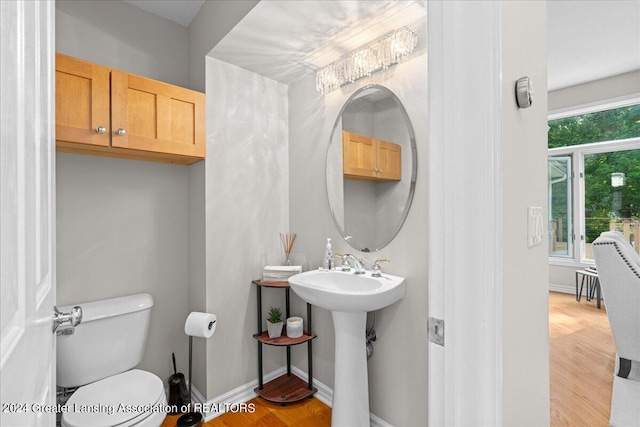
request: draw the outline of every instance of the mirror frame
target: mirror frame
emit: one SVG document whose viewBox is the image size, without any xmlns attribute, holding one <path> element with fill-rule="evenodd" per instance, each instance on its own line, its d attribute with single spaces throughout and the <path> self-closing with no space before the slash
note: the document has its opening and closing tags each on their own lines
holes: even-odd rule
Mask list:
<svg viewBox="0 0 640 427">
<path fill-rule="evenodd" d="M 369 84 L 361 87 L 351 94 L 342 107 L 336 118 L 331 132 L 329 138 L 329 143 L 327 147 L 327 154 L 325 157 L 325 188 L 327 200 L 333 221 L 340 234 L 345 241 L 356 250 L 367 253 L 379 251 L 388 245 L 397 235 L 403 226 L 411 206 L 414 197 L 417 173 L 417 152 L 415 135 L 411 121 L 407 112 L 404 106 L 396 94 L 388 88 L 379 84 Z M 411 167 L 412 169 L 410 177 L 411 180 L 406 202 L 402 213 L 393 232 L 388 239 L 386 239 L 380 243 L 376 242 L 376 248 L 366 248 L 370 251 L 364 251 L 360 248 L 356 247 L 348 237 L 336 218 L 329 193 L 328 176 L 327 172 L 330 151 L 336 129 L 344 112 L 348 107 L 351 101 L 359 94 L 363 91 L 376 88 L 389 92 L 390 96 L 396 103 L 405 122 L 409 136 L 409 140 L 411 151 Z"/>
</svg>

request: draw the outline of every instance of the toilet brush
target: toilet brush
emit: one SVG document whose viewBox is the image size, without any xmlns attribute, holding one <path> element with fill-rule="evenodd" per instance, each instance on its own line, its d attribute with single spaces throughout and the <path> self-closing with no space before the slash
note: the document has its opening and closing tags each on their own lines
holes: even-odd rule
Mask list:
<svg viewBox="0 0 640 427">
<path fill-rule="evenodd" d="M 212 336 L 215 330 L 216 322 L 216 316 L 212 314 L 195 312 L 189 314 L 185 324 L 185 332 L 189 337 L 189 408 L 193 409 L 192 386 L 192 345 L 194 336 L 208 338 Z M 203 416 L 200 412 L 190 411 L 179 418 L 176 425 L 178 427 L 199 427 L 203 425 Z"/>
</svg>

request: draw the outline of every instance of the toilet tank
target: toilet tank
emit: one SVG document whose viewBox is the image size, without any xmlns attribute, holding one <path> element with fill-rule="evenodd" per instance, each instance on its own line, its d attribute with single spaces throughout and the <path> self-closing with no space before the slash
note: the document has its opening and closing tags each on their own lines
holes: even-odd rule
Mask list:
<svg viewBox="0 0 640 427">
<path fill-rule="evenodd" d="M 76 305 L 82 308 L 82 320 L 72 335 L 57 335 L 57 385 L 61 387 L 74 387 L 84 385 L 131 369 L 140 363 L 143 357 L 150 321 L 150 314 L 153 303 L 151 294 L 143 293 L 87 303 L 80 303 L 58 308 L 62 312 L 68 312 Z"/>
</svg>

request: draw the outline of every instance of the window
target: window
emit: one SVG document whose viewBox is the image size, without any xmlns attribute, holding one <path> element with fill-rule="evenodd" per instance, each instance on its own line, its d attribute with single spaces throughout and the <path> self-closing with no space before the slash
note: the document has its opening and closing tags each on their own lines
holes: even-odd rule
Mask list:
<svg viewBox="0 0 640 427">
<path fill-rule="evenodd" d="M 549 232 L 550 234 L 549 250 L 550 256 L 562 257 L 566 258 L 573 257 L 573 234 L 572 201 L 572 157 L 570 156 L 550 156 L 548 162 L 549 221 L 550 220 Z"/>
<path fill-rule="evenodd" d="M 549 119 L 549 158 L 548 162 L 549 210 L 549 255 L 552 261 L 559 263 L 574 262 L 593 262 L 591 243 L 604 231 L 619 230 L 640 254 L 640 104 L 611 109 Z"/>
</svg>

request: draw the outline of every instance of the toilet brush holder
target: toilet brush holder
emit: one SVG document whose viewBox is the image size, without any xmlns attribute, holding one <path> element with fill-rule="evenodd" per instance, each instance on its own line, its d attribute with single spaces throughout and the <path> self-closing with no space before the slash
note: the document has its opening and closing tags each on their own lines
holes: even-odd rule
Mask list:
<svg viewBox="0 0 640 427">
<path fill-rule="evenodd" d="M 203 417 L 201 413 L 197 412 L 188 412 L 180 417 L 177 422 L 176 427 L 199 427 L 203 425 Z M 189 404 L 192 404 L 192 348 L 193 336 L 189 336 Z"/>
</svg>

